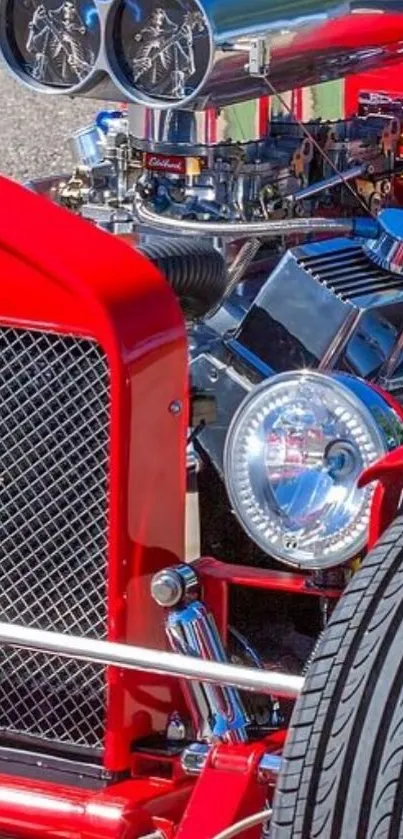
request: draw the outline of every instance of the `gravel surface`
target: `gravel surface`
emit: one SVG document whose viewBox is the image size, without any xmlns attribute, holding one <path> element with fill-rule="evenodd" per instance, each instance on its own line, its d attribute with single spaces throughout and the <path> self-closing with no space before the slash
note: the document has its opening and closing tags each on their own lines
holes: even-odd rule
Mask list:
<svg viewBox="0 0 403 839">
<path fill-rule="evenodd" d="M 71 158 L 66 141 L 73 130 L 89 123 L 99 108 L 99 103 L 85 99 L 71 100 L 66 97 L 48 96 L 31 92 L 13 80 L 4 67 L 0 66 L 0 101 L 1 113 L 0 117 L 2 150 L 0 156 L 0 172 L 20 180 L 52 173 L 69 170 L 71 163 Z"/>
</svg>

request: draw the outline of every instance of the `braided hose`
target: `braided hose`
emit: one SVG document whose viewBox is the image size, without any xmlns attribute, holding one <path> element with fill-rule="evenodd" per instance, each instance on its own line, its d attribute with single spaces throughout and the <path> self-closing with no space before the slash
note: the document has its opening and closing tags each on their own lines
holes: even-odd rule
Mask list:
<svg viewBox="0 0 403 839">
<path fill-rule="evenodd" d="M 259 237 L 265 239 L 289 235 L 298 235 L 307 236 L 313 233 L 322 233 L 344 235 L 355 235 L 367 238 L 377 238 L 379 231 L 379 226 L 375 218 L 343 218 L 339 219 L 314 217 L 314 218 L 272 220 L 247 222 L 241 221 L 199 221 L 162 216 L 147 207 L 141 195 L 135 194 L 133 209 L 139 222 L 152 228 L 162 234 L 176 234 L 181 237 L 206 235 L 210 237 L 233 238 Z"/>
</svg>

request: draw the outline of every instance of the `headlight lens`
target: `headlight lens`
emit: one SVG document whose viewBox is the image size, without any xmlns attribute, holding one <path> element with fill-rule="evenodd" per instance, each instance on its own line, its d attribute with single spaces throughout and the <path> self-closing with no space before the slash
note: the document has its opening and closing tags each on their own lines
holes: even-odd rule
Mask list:
<svg viewBox="0 0 403 839">
<path fill-rule="evenodd" d="M 341 379 L 314 372 L 294 372 L 276 376 L 253 390 L 242 403 L 231 424 L 227 437 L 224 456 L 225 479 L 232 506 L 248 534 L 266 553 L 289 564 L 313 569 L 332 566 L 352 558 L 365 546 L 372 488 L 357 489 L 357 479 L 363 469 L 379 458 L 388 448 L 385 433 L 366 404 Z M 373 392 L 369 385 L 360 382 L 361 396 Z"/>
</svg>

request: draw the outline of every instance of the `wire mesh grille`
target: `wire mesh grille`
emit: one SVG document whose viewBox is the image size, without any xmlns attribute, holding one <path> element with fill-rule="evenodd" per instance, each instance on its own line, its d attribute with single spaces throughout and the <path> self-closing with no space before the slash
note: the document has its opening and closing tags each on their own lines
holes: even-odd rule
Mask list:
<svg viewBox="0 0 403 839">
<path fill-rule="evenodd" d="M 0 332 L 0 620 L 96 638 L 106 637 L 106 587 L 107 491 L 109 422 L 109 380 L 106 359 L 98 345 L 91 341 L 74 337 L 4 328 Z M 105 705 L 104 671 L 101 666 L 71 661 L 28 651 L 10 649 L 0 652 L 0 729 L 10 734 L 29 735 L 59 744 L 98 748 L 102 746 Z"/>
</svg>

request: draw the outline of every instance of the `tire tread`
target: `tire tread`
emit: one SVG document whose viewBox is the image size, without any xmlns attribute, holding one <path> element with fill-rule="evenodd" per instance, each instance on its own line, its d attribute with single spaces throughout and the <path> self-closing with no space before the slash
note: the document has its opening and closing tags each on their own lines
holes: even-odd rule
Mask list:
<svg viewBox="0 0 403 839">
<path fill-rule="evenodd" d="M 403 696 L 403 663 L 398 651 L 399 638 L 403 646 L 403 517 L 399 516 L 368 556 L 362 568 L 353 578 L 321 638 L 301 695 L 295 706 L 274 800 L 270 839 L 357 839 L 382 838 L 403 839 L 403 781 L 403 702 L 391 707 L 398 693 Z M 354 793 L 350 778 L 359 760 L 360 801 Z M 366 719 L 374 720 L 369 730 L 365 729 Z M 375 707 L 375 696 L 379 699 L 379 716 Z M 367 752 L 368 759 L 363 766 L 362 755 Z M 292 760 L 298 748 L 298 763 Z M 390 758 L 394 750 L 396 758 Z"/>
</svg>

